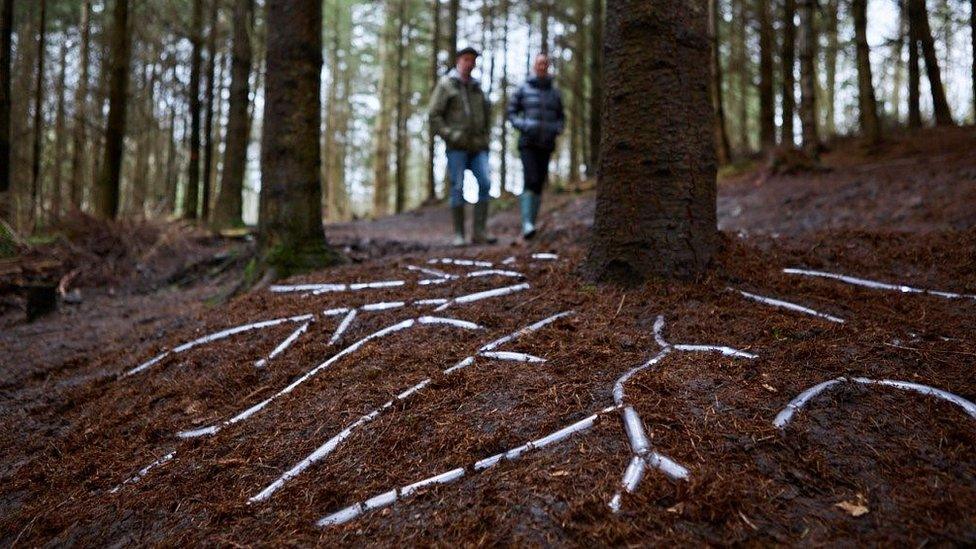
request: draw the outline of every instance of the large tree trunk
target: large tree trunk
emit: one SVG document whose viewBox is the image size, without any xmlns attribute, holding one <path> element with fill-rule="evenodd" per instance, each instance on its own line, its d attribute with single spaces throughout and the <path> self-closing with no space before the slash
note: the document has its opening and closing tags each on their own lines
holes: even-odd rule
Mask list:
<svg viewBox="0 0 976 549">
<path fill-rule="evenodd" d="M 823 98 L 824 122 L 824 132 L 829 139 L 837 134 L 836 119 L 837 71 L 838 60 L 840 51 L 838 30 L 839 20 L 839 0 L 827 0 L 823 10 L 824 30 L 826 37 L 826 46 L 824 54 L 825 78 Z M 814 10 L 817 10 L 818 0 L 814 0 Z"/>
<path fill-rule="evenodd" d="M 322 0 L 275 0 L 267 4 L 266 24 L 267 28 L 264 122 L 261 153 L 262 177 L 260 200 L 259 243 L 262 259 L 274 275 L 283 276 L 336 263 L 340 258 L 327 244 L 322 222 L 320 167 L 320 96 L 322 57 Z"/>
<path fill-rule="evenodd" d="M 87 156 L 85 152 L 88 145 L 87 140 L 88 92 L 90 63 L 91 9 L 91 0 L 83 0 L 81 11 L 81 45 L 79 55 L 79 77 L 74 99 L 74 119 L 70 190 L 70 203 L 72 209 L 77 210 L 81 209 L 85 177 L 84 176 Z"/>
<path fill-rule="evenodd" d="M 587 161 L 587 177 L 595 177 L 599 163 L 602 132 L 603 82 L 603 52 L 604 0 L 592 0 L 590 30 L 591 34 L 590 47 L 590 100 L 589 157 Z"/>
<path fill-rule="evenodd" d="M 191 34 L 192 48 L 190 73 L 189 100 L 189 107 L 191 120 L 189 154 L 188 177 L 186 191 L 183 196 L 183 218 L 191 220 L 198 219 L 200 186 L 201 112 L 201 100 L 200 96 L 203 37 L 203 0 L 193 0 L 193 9 Z"/>
<path fill-rule="evenodd" d="M 106 133 L 105 154 L 99 179 L 95 214 L 104 219 L 114 219 L 118 216 L 120 180 L 126 128 L 126 98 L 129 78 L 130 46 L 130 35 L 128 27 L 129 0 L 115 0 L 112 20 L 113 26 L 110 51 L 111 65 L 111 77 L 109 93 L 109 112 Z"/>
<path fill-rule="evenodd" d="M 916 30 L 916 36 L 920 43 L 922 52 L 925 60 L 926 72 L 929 80 L 936 120 L 936 124 L 940 126 L 949 126 L 954 125 L 943 85 L 931 30 L 929 26 L 927 8 L 924 0 L 909 0 L 909 15 Z"/>
<path fill-rule="evenodd" d="M 13 17 L 13 0 L 3 0 L 0 4 L 0 221 L 12 221 L 12 204 L 13 200 L 10 181 L 11 153 L 11 69 L 12 47 Z"/>
<path fill-rule="evenodd" d="M 714 131 L 716 147 L 717 160 L 720 165 L 728 164 L 731 160 L 730 146 L 726 126 L 723 94 L 721 57 L 719 48 L 720 38 L 719 18 L 720 18 L 718 0 L 709 0 L 709 20 L 711 51 L 711 84 L 710 91 L 714 112 Z"/>
<path fill-rule="evenodd" d="M 817 124 L 815 60 L 817 39 L 814 24 L 814 13 L 816 0 L 799 0 L 798 5 L 800 17 L 799 35 L 801 79 L 801 98 L 800 115 L 802 126 L 803 141 L 802 146 L 806 155 L 812 159 L 818 159 L 820 145 Z"/>
<path fill-rule="evenodd" d="M 431 53 L 428 89 L 432 90 L 437 83 L 438 79 L 439 58 L 441 39 L 441 0 L 433 0 L 433 11 L 432 15 L 433 25 L 431 44 Z M 431 203 L 436 201 L 436 177 L 434 167 L 435 145 L 435 136 L 433 128 L 428 125 L 427 160 L 427 195 L 426 202 Z"/>
<path fill-rule="evenodd" d="M 776 144 L 775 103 L 774 80 L 773 72 L 775 40 L 773 34 L 770 0 L 758 0 L 758 14 L 760 26 L 760 82 L 759 86 L 760 106 L 760 129 L 761 145 L 764 150 L 771 150 Z"/>
<path fill-rule="evenodd" d="M 870 55 L 870 49 L 867 38 L 867 0 L 852 0 L 852 7 L 855 31 L 856 53 L 858 72 L 859 110 L 859 120 L 862 133 L 868 142 L 874 144 L 878 143 L 881 138 L 881 131 L 873 82 Z"/>
<path fill-rule="evenodd" d="M 206 104 L 203 135 L 204 140 L 203 163 L 201 182 L 201 219 L 205 222 L 209 221 L 212 186 L 213 170 L 214 140 L 213 121 L 215 109 L 215 75 L 216 69 L 219 4 L 218 0 L 211 0 L 210 24 L 207 47 L 208 57 L 206 72 L 207 81 L 205 86 Z"/>
<path fill-rule="evenodd" d="M 904 0 L 902 7 L 903 16 L 908 19 L 909 35 L 908 43 L 909 57 L 908 65 L 909 79 L 908 99 L 909 121 L 909 127 L 915 129 L 922 127 L 920 103 L 920 70 L 918 38 L 918 29 L 915 21 L 910 14 L 910 0 Z"/>
<path fill-rule="evenodd" d="M 711 105 L 708 86 L 710 49 L 706 0 L 609 0 L 605 48 L 607 97 L 604 114 L 604 133 L 593 235 L 586 265 L 589 276 L 598 280 L 638 281 L 653 276 L 678 277 L 695 276 L 708 266 L 719 243 L 716 225 L 716 167 Z M 646 59 L 665 60 L 648 70 Z"/>
<path fill-rule="evenodd" d="M 37 46 L 37 65 L 33 125 L 33 145 L 31 175 L 31 218 L 33 224 L 39 220 L 42 210 L 41 206 L 40 185 L 41 157 L 43 153 L 44 124 L 43 119 L 44 85 L 45 87 L 44 68 L 46 53 L 47 0 L 40 0 L 40 11 L 39 30 Z"/>
<path fill-rule="evenodd" d="M 784 0 L 783 25 L 782 66 L 782 113 L 781 142 L 785 145 L 792 148 L 795 142 L 794 135 L 795 131 L 794 120 L 796 105 L 795 91 L 796 85 L 795 75 L 796 41 L 796 0 Z"/>
<path fill-rule="evenodd" d="M 223 170 L 219 193 L 216 200 L 213 218 L 213 228 L 222 229 L 243 226 L 242 197 L 250 132 L 248 111 L 249 101 L 249 83 L 252 59 L 252 54 L 250 38 L 252 31 L 254 0 L 236 0 L 234 6 L 234 39 L 232 57 L 228 120 L 227 126 Z"/>
</svg>

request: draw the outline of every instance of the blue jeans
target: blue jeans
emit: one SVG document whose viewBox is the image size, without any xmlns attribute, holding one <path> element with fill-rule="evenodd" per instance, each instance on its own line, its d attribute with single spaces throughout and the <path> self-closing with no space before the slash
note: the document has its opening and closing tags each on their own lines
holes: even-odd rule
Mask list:
<svg viewBox="0 0 976 549">
<path fill-rule="evenodd" d="M 451 208 L 464 205 L 463 190 L 464 176 L 465 170 L 470 170 L 476 178 L 479 188 L 478 202 L 486 202 L 490 200 L 489 151 L 471 152 L 460 150 L 449 150 L 447 152 L 447 168 L 451 182 L 450 201 Z"/>
</svg>

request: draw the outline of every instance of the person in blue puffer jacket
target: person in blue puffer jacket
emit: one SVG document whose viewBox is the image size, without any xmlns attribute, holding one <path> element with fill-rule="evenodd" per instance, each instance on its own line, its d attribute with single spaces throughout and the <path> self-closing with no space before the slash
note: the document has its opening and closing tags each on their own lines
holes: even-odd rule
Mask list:
<svg viewBox="0 0 976 549">
<path fill-rule="evenodd" d="M 519 148 L 524 174 L 524 189 L 520 198 L 523 237 L 527 240 L 536 235 L 536 221 L 541 202 L 541 194 L 547 180 L 550 160 L 556 144 L 556 138 L 564 131 L 565 119 L 562 97 L 549 73 L 550 63 L 547 53 L 541 53 L 536 56 L 533 67 L 534 75 L 519 87 L 507 106 L 507 119 L 520 133 Z"/>
</svg>

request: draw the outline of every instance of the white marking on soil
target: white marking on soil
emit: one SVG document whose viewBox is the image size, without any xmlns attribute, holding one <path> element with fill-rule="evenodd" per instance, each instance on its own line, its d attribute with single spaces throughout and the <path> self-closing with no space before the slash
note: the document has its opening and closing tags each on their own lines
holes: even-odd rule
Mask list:
<svg viewBox="0 0 976 549">
<path fill-rule="evenodd" d="M 748 299 L 772 306 L 789 310 L 821 318 L 836 323 L 845 323 L 844 319 L 827 314 L 793 303 L 773 298 L 758 295 L 728 287 L 729 290 L 737 292 Z"/>
<path fill-rule="evenodd" d="M 507 295 L 529 289 L 530 285 L 526 283 L 494 289 L 458 297 L 451 300 L 435 309 L 436 313 L 442 311 L 456 304 L 465 304 L 485 299 Z"/>
<path fill-rule="evenodd" d="M 384 492 L 363 502 L 352 505 L 322 518 L 316 523 L 320 527 L 334 526 L 348 522 L 368 511 L 372 511 L 392 505 L 397 501 L 413 495 L 417 490 L 435 485 L 448 484 L 465 476 L 465 468 L 460 467 L 397 489 Z M 511 461 L 519 458 L 525 453 L 560 442 L 575 434 L 591 429 L 596 423 L 599 417 L 617 408 L 611 408 L 592 415 L 545 436 L 504 452 L 476 462 L 473 468 L 476 472 L 481 472 L 494 466 L 503 461 Z"/>
<path fill-rule="evenodd" d="M 288 482 L 301 474 L 310 467 L 328 456 L 357 429 L 370 423 L 386 411 L 392 409 L 397 402 L 404 401 L 425 388 L 433 382 L 433 378 L 427 378 L 419 383 L 409 388 L 371 412 L 361 417 L 343 429 L 257 494 L 249 499 L 249 503 L 256 503 L 265 501 Z M 467 357 L 454 366 L 443 371 L 442 375 L 450 375 L 456 371 L 473 364 L 476 356 L 482 356 L 504 360 L 517 360 L 525 362 L 544 362 L 544 359 L 520 353 L 486 352 L 478 355 Z M 453 322 L 459 322 L 452 319 L 440 319 L 428 317 L 421 317 L 420 323 L 433 323 L 446 320 Z M 531 332 L 521 329 L 510 335 L 517 337 Z M 547 324 L 536 323 L 531 326 L 543 326 Z M 568 312 L 556 316 L 561 317 L 572 312 Z"/>
<path fill-rule="evenodd" d="M 851 382 L 866 385 L 880 385 L 936 397 L 956 405 L 961 408 L 971 417 L 976 418 L 976 404 L 956 394 L 926 385 L 910 382 L 884 379 L 876 380 L 860 377 L 848 378 L 841 377 L 823 382 L 806 390 L 789 402 L 785 408 L 778 413 L 773 422 L 774 426 L 780 429 L 784 429 L 792 419 L 796 412 L 803 408 L 810 400 L 834 385 L 845 382 Z"/>
<path fill-rule="evenodd" d="M 120 489 L 126 485 L 138 482 L 148 474 L 151 470 L 172 460 L 175 456 L 177 452 L 173 451 L 169 453 L 151 463 L 137 472 L 137 474 L 127 479 L 109 491 L 112 494 L 117 493 Z"/>
<path fill-rule="evenodd" d="M 976 295 L 970 294 L 962 294 L 940 291 L 916 288 L 904 285 L 896 285 L 839 274 L 827 272 L 788 268 L 783 270 L 784 273 L 804 276 L 825 278 L 837 280 L 850 284 L 875 289 L 894 291 L 902 293 L 912 293 L 930 295 L 951 299 L 971 299 L 976 300 Z"/>
<path fill-rule="evenodd" d="M 289 322 L 303 322 L 310 321 L 315 315 L 309 314 L 286 318 L 282 318 L 238 326 L 210 334 L 183 344 L 171 350 L 164 351 L 155 357 L 124 373 L 122 377 L 127 377 L 147 370 L 171 354 L 179 354 L 197 346 L 223 339 L 245 332 L 267 328 Z"/>
<path fill-rule="evenodd" d="M 181 432 L 176 435 L 181 438 L 191 438 L 199 436 L 215 434 L 225 427 L 245 420 L 257 413 L 278 398 L 287 394 L 342 358 L 357 351 L 367 343 L 373 340 L 382 338 L 390 334 L 411 328 L 418 324 L 443 324 L 465 329 L 483 329 L 473 323 L 438 317 L 419 317 L 412 319 L 408 319 L 382 329 L 367 336 L 352 344 L 330 358 L 304 374 L 283 389 L 269 397 L 219 424 L 194 430 Z"/>
<path fill-rule="evenodd" d="M 550 253 L 533 253 L 531 257 L 537 260 L 547 260 L 551 261 L 556 260 L 560 257 L 556 254 Z"/>
<path fill-rule="evenodd" d="M 255 363 L 255 367 L 260 368 L 265 367 L 267 363 L 275 358 L 290 347 L 302 334 L 306 332 L 311 323 L 312 322 L 306 322 L 292 333 L 265 358 L 260 360 Z"/>
<path fill-rule="evenodd" d="M 470 267 L 472 266 L 489 268 L 493 267 L 493 263 L 485 261 L 451 258 L 440 258 L 438 259 L 429 259 L 428 264 L 434 265 L 438 264 L 462 266 Z"/>
</svg>

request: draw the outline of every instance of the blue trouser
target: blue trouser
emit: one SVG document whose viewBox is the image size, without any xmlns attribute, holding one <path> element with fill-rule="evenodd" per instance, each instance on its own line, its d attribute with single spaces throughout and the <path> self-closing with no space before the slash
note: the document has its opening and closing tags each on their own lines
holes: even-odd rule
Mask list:
<svg viewBox="0 0 976 549">
<path fill-rule="evenodd" d="M 490 200 L 489 154 L 487 150 L 478 152 L 470 152 L 462 150 L 449 150 L 447 152 L 447 168 L 451 182 L 450 203 L 451 207 L 458 207 L 464 204 L 463 192 L 464 174 L 466 170 L 470 170 L 476 178 L 479 188 L 478 202 L 486 202 Z"/>
</svg>

